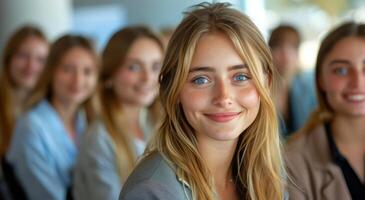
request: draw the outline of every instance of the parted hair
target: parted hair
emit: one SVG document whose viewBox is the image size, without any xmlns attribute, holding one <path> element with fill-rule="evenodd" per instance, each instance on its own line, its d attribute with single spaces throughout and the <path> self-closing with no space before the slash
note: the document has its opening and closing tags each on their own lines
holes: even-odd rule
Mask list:
<svg viewBox="0 0 365 200">
<path fill-rule="evenodd" d="M 45 42 L 48 46 L 48 42 L 44 34 L 38 27 L 30 25 L 25 26 L 21 27 L 12 34 L 9 39 L 5 46 L 4 51 L 2 58 L 2 63 L 0 75 L 0 155 L 4 155 L 9 145 L 17 116 L 16 115 L 14 106 L 13 92 L 16 88 L 15 84 L 10 72 L 11 70 L 11 61 L 15 55 L 19 50 L 21 45 L 29 38 L 33 37 Z"/>
<path fill-rule="evenodd" d="M 122 100 L 117 96 L 111 84 L 109 85 L 110 81 L 115 74 L 122 66 L 125 61 L 126 57 L 132 46 L 139 38 L 148 38 L 155 42 L 160 48 L 163 54 L 163 44 L 157 35 L 148 28 L 143 26 L 130 26 L 117 31 L 108 42 L 102 54 L 102 66 L 99 91 L 101 110 L 101 118 L 106 127 L 108 133 L 114 142 L 116 149 L 117 167 L 121 183 L 123 183 L 136 164 L 137 157 L 133 145 L 133 139 L 130 134 L 123 124 L 123 118 L 127 117 L 128 113 L 123 112 L 123 107 L 119 107 Z M 157 99 L 147 108 L 148 118 L 152 126 L 150 131 L 153 132 L 159 121 L 160 117 L 160 105 Z"/>
<path fill-rule="evenodd" d="M 31 95 L 27 103 L 26 108 L 30 109 L 44 99 L 50 100 L 53 96 L 52 85 L 52 80 L 54 79 L 55 73 L 65 55 L 74 48 L 81 48 L 85 50 L 91 54 L 98 69 L 98 57 L 95 49 L 93 44 L 91 40 L 83 36 L 77 35 L 64 35 L 55 41 L 51 46 L 49 54 L 43 70 Z M 92 121 L 96 114 L 95 105 L 96 107 L 95 98 L 93 94 L 81 105 L 86 110 L 86 116 L 88 121 Z"/>
<path fill-rule="evenodd" d="M 332 30 L 325 36 L 320 45 L 317 57 L 315 68 L 316 94 L 317 92 L 318 107 L 311 115 L 308 121 L 304 127 L 304 132 L 310 132 L 310 130 L 314 128 L 321 123 L 330 121 L 333 117 L 333 110 L 327 101 L 325 92 L 321 89 L 320 84 L 320 79 L 323 68 L 323 64 L 326 58 L 331 51 L 338 42 L 348 37 L 357 37 L 365 39 L 365 23 L 357 23 L 352 21 L 350 22 L 346 22 L 340 25 Z"/>
<path fill-rule="evenodd" d="M 194 200 L 214 200 L 214 184 L 209 171 L 197 148 L 197 140 L 193 129 L 189 124 L 185 116 L 180 103 L 179 96 L 187 77 L 197 43 L 201 37 L 207 34 L 218 32 L 224 33 L 232 42 L 236 50 L 242 59 L 247 64 L 260 97 L 260 106 L 258 114 L 253 123 L 240 135 L 232 163 L 232 173 L 240 199 L 265 200 L 283 198 L 284 185 L 283 176 L 285 172 L 282 166 L 281 148 L 275 107 L 272 101 L 270 88 L 275 77 L 270 51 L 258 29 L 248 17 L 240 12 L 229 7 L 228 3 L 202 3 L 193 7 L 191 11 L 186 14 L 183 20 L 176 29 L 167 48 L 165 57 L 160 75 L 160 99 L 165 114 L 158 132 L 149 144 L 145 155 L 158 151 L 176 168 L 178 177 L 186 181 L 191 187 Z"/>
</svg>

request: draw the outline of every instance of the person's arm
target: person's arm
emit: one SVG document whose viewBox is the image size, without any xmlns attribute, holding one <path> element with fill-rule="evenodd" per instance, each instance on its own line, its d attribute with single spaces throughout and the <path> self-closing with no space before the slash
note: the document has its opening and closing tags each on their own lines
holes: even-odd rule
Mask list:
<svg viewBox="0 0 365 200">
<path fill-rule="evenodd" d="M 43 199 L 54 200 L 64 200 L 66 196 L 67 186 L 65 186 L 56 170 L 56 165 L 54 159 L 50 153 L 49 144 L 47 144 L 47 140 L 44 136 L 51 133 L 51 130 L 45 130 L 42 124 L 47 122 L 38 122 L 29 118 L 23 118 L 16 125 L 10 150 L 8 156 L 9 161 L 13 165 L 15 174 L 26 193 L 28 199 L 35 200 Z M 48 134 L 44 131 L 50 131 Z"/>
<path fill-rule="evenodd" d="M 100 129 L 96 129 L 87 134 L 81 144 L 81 149 L 75 170 L 73 192 L 76 200 L 81 200 L 85 199 L 92 200 L 113 200 L 117 199 L 121 189 L 120 180 L 116 163 L 115 151 L 110 141 L 105 132 L 94 132 L 96 131 L 100 131 Z"/>
</svg>

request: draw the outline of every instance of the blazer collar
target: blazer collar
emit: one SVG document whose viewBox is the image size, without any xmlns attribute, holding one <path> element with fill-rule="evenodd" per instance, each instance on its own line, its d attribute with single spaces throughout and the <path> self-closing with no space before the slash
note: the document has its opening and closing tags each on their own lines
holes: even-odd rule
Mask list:
<svg viewBox="0 0 365 200">
<path fill-rule="evenodd" d="M 320 125 L 314 129 L 311 133 L 309 133 L 307 138 L 308 142 L 305 144 L 308 144 L 307 148 L 308 148 L 307 154 L 307 158 L 313 161 L 313 166 L 317 169 L 325 173 L 325 178 L 322 189 L 323 193 L 325 199 L 334 199 L 334 192 L 336 192 L 336 199 L 351 200 L 351 197 L 349 192 L 341 170 L 333 161 L 332 158 L 329 145 L 324 126 Z M 345 191 L 340 193 L 339 191 Z"/>
</svg>

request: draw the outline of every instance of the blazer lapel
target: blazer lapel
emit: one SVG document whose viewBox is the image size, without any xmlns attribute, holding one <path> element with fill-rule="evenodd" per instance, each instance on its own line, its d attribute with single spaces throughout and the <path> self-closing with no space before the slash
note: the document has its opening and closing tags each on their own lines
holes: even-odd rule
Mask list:
<svg viewBox="0 0 365 200">
<path fill-rule="evenodd" d="M 323 191 L 323 199 L 328 200 L 338 199 L 339 200 L 351 200 L 351 197 L 346 184 L 344 180 L 343 182 L 342 171 L 334 166 L 328 166 L 326 170 L 326 177 L 325 184 L 324 182 L 322 193 Z"/>
<path fill-rule="evenodd" d="M 324 173 L 324 179 L 322 185 L 321 194 L 323 200 L 352 200 L 349 192 L 341 170 L 332 160 L 328 142 L 323 126 L 321 126 L 316 132 L 312 134 L 311 143 L 312 146 L 308 146 L 312 151 L 309 155 L 316 155 L 315 157 L 311 156 L 314 164 L 319 172 Z"/>
</svg>

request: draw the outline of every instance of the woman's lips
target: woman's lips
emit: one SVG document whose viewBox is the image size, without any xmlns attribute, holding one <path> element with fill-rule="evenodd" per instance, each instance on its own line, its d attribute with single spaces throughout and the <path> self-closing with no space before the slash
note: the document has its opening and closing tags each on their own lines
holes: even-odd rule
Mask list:
<svg viewBox="0 0 365 200">
<path fill-rule="evenodd" d="M 222 123 L 230 121 L 238 117 L 239 116 L 241 112 L 226 112 L 224 113 L 219 113 L 205 114 L 205 116 L 206 116 L 210 119 L 216 122 L 218 122 Z"/>
</svg>

